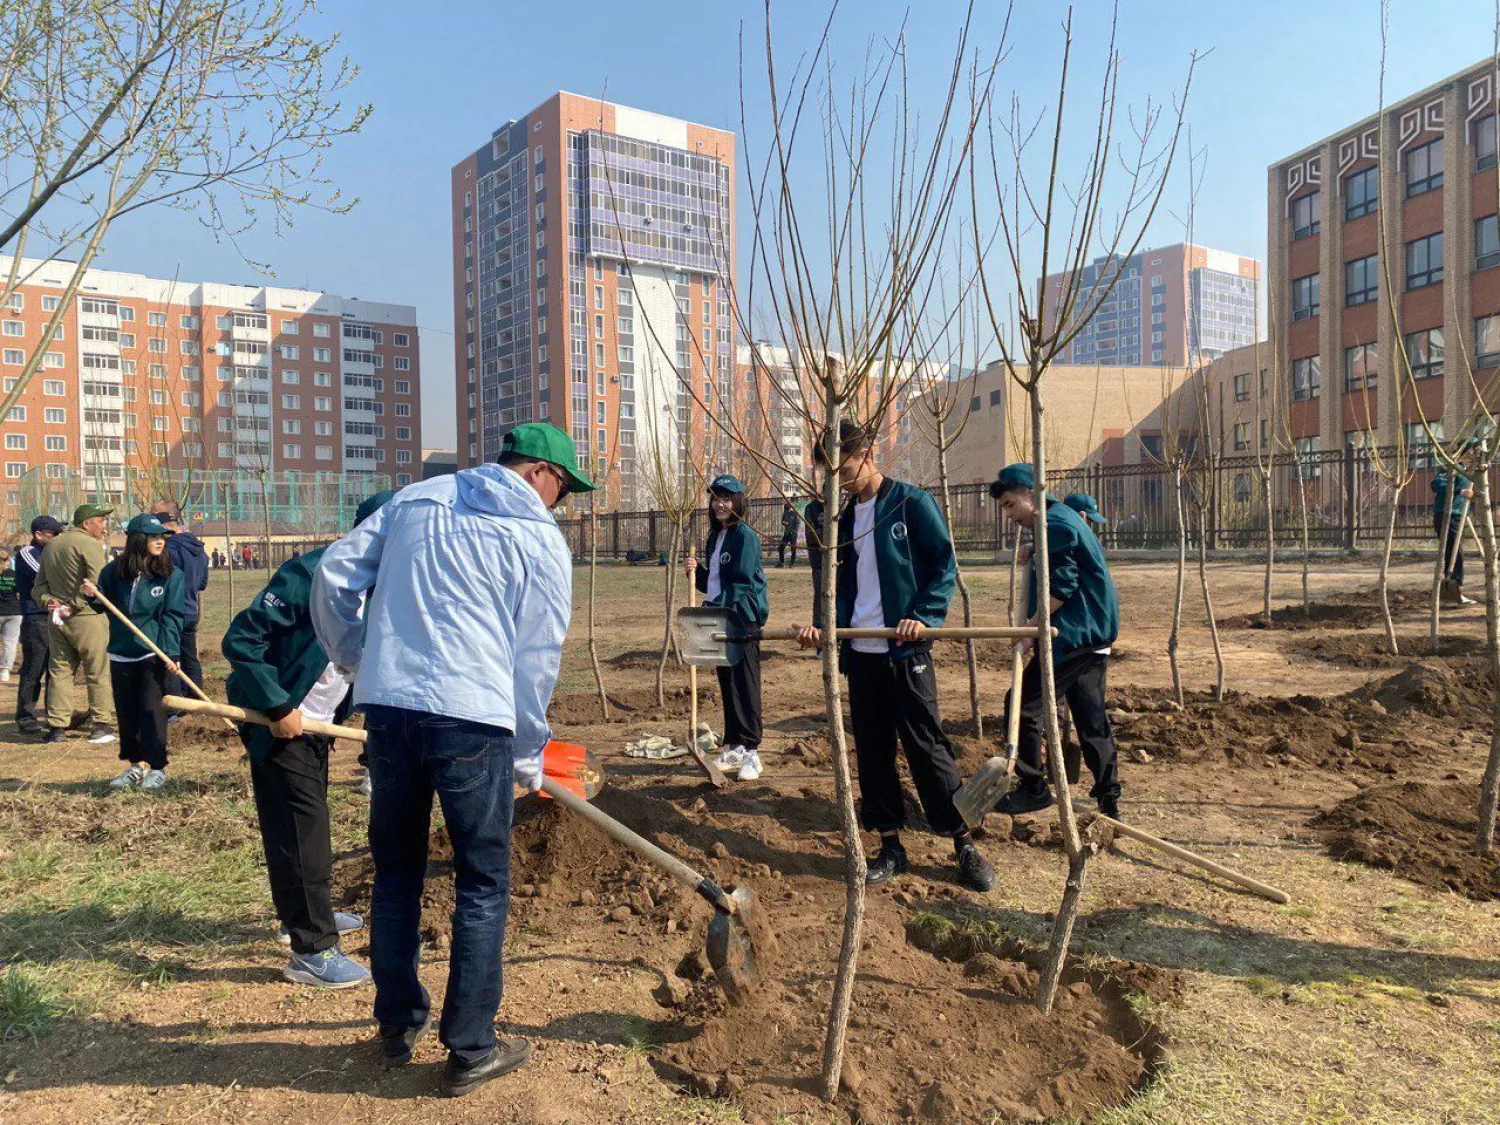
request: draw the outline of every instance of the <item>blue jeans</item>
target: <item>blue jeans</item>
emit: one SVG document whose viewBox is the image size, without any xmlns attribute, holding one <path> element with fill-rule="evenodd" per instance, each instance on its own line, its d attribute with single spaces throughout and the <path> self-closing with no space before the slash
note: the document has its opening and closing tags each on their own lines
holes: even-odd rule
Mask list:
<svg viewBox="0 0 1500 1125">
<path fill-rule="evenodd" d="M 506 729 L 409 709 L 371 705 L 365 710 L 372 795 L 368 833 L 375 874 L 372 896 L 371 968 L 376 988 L 374 1016 L 383 1030 L 418 1027 L 427 1017 L 431 1003 L 418 978 L 420 909 L 427 862 L 432 798 L 437 794 L 454 851 L 455 895 L 448 980 L 439 1037 L 460 1065 L 474 1065 L 486 1059 L 496 1044 L 494 1023 L 502 993 L 502 952 L 509 905 L 510 837 L 513 815 L 513 737 Z"/>
</svg>

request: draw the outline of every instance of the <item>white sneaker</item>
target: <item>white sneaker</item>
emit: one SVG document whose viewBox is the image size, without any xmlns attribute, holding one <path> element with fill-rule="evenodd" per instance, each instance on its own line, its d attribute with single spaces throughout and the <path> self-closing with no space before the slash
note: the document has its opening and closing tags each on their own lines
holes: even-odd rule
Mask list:
<svg viewBox="0 0 1500 1125">
<path fill-rule="evenodd" d="M 759 779 L 762 774 L 762 766 L 759 753 L 758 749 L 744 749 L 738 773 L 738 781 L 753 781 Z"/>
<path fill-rule="evenodd" d="M 142 791 L 153 791 L 163 789 L 167 782 L 167 778 L 164 770 L 151 769 L 146 772 L 140 782 L 139 787 Z"/>
<path fill-rule="evenodd" d="M 357 786 L 357 792 L 361 797 L 370 798 L 372 794 L 372 781 L 367 768 Z"/>
<path fill-rule="evenodd" d="M 119 790 L 139 787 L 146 775 L 146 771 L 142 770 L 139 766 L 131 764 L 117 777 L 109 782 L 109 788 Z"/>
<path fill-rule="evenodd" d="M 719 770 L 725 772 L 739 769 L 741 765 L 745 752 L 743 747 L 736 745 L 725 746 L 713 762 Z"/>
</svg>

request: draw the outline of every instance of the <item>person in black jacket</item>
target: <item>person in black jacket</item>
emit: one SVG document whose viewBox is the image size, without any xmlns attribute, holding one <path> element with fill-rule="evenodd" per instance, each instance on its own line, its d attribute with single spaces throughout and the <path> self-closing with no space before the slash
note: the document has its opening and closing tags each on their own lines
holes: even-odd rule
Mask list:
<svg viewBox="0 0 1500 1125">
<path fill-rule="evenodd" d="M 186 695 L 181 680 L 184 676 L 202 689 L 204 682 L 197 644 L 197 630 L 200 613 L 200 595 L 207 585 L 209 568 L 205 545 L 200 539 L 182 526 L 177 504 L 169 499 L 157 500 L 151 514 L 170 532 L 166 549 L 175 567 L 183 574 L 185 586 L 184 622 L 182 627 L 179 663 L 183 677 L 173 675 L 168 680 L 168 694 Z M 174 721 L 182 716 L 174 713 L 168 721 Z"/>
<path fill-rule="evenodd" d="M 798 532 L 801 520 L 798 511 L 791 500 L 786 500 L 781 515 L 781 534 L 778 546 L 778 568 L 783 568 L 786 564 L 786 554 L 789 546 L 791 552 L 791 565 L 795 568 L 796 562 Z"/>
<path fill-rule="evenodd" d="M 61 522 L 49 515 L 39 515 L 31 523 L 31 542 L 17 551 L 15 560 L 16 588 L 23 610 L 21 629 L 22 663 L 19 675 L 15 717 L 18 727 L 26 734 L 42 735 L 47 732 L 46 725 L 35 717 L 32 710 L 39 704 L 50 657 L 46 613 L 32 598 L 33 588 L 40 570 L 42 550 L 63 530 Z"/>
<path fill-rule="evenodd" d="M 684 561 L 688 574 L 705 597 L 705 605 L 728 607 L 745 629 L 754 630 L 764 625 L 768 612 L 760 535 L 742 521 L 748 506 L 741 481 L 728 473 L 716 477 L 709 488 L 709 532 L 703 564 L 693 557 Z M 724 748 L 715 762 L 721 770 L 737 769 L 739 780 L 754 781 L 763 774 L 759 751 L 762 735 L 760 657 L 758 639 L 749 639 L 739 646 L 743 654 L 737 663 L 717 669 L 725 717 Z"/>
<path fill-rule="evenodd" d="M 11 550 L 7 547 L 0 546 L 0 682 L 9 682 L 19 642 L 22 619 L 22 606 L 17 590 L 16 573 Z"/>
</svg>

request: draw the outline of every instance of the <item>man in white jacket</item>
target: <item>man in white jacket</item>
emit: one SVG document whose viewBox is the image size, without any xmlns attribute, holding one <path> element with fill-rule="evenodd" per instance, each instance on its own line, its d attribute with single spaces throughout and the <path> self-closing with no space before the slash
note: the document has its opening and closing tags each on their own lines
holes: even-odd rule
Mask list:
<svg viewBox="0 0 1500 1125">
<path fill-rule="evenodd" d="M 502 990 L 502 953 L 508 909 L 513 783 L 539 788 L 542 751 L 550 736 L 546 714 L 557 676 L 571 605 L 571 554 L 549 510 L 569 494 L 595 488 L 578 470 L 574 445 L 564 432 L 546 423 L 526 423 L 506 434 L 499 464 L 487 464 L 403 489 L 385 507 L 322 555 L 309 607 L 320 643 L 334 664 L 357 670 L 353 703 L 365 712 L 372 791 L 369 836 L 375 874 L 372 896 L 371 969 L 376 987 L 375 1012 L 388 1066 L 405 1064 L 430 1020 L 430 998 L 418 979 L 419 921 L 433 794 L 438 797 L 454 850 L 455 895 L 448 983 L 438 1035 L 449 1052 L 441 1092 L 458 1097 L 526 1062 L 531 1046 L 519 1038 L 497 1038 L 494 1025 Z M 363 621 L 358 607 L 369 592 Z"/>
</svg>

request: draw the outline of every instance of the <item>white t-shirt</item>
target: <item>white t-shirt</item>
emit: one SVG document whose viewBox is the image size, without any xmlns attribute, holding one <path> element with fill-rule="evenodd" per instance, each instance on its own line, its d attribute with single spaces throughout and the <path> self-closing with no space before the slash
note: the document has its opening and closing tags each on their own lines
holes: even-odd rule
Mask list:
<svg viewBox="0 0 1500 1125">
<path fill-rule="evenodd" d="M 874 533 L 876 496 L 867 501 L 856 503 L 854 507 L 853 546 L 856 557 L 856 594 L 851 626 L 858 628 L 886 628 L 882 602 Z M 860 652 L 882 654 L 889 652 L 889 644 L 884 638 L 856 638 L 851 641 L 852 649 Z"/>
<path fill-rule="evenodd" d="M 725 534 L 721 531 L 714 536 L 709 545 L 708 572 L 705 596 L 706 602 L 713 602 L 720 597 L 722 590 L 722 585 L 720 573 L 720 546 Z"/>
<path fill-rule="evenodd" d="M 336 710 L 347 692 L 352 681 L 348 675 L 339 672 L 335 664 L 329 663 L 320 676 L 301 701 L 300 706 L 304 719 L 327 723 L 333 721 Z"/>
</svg>

